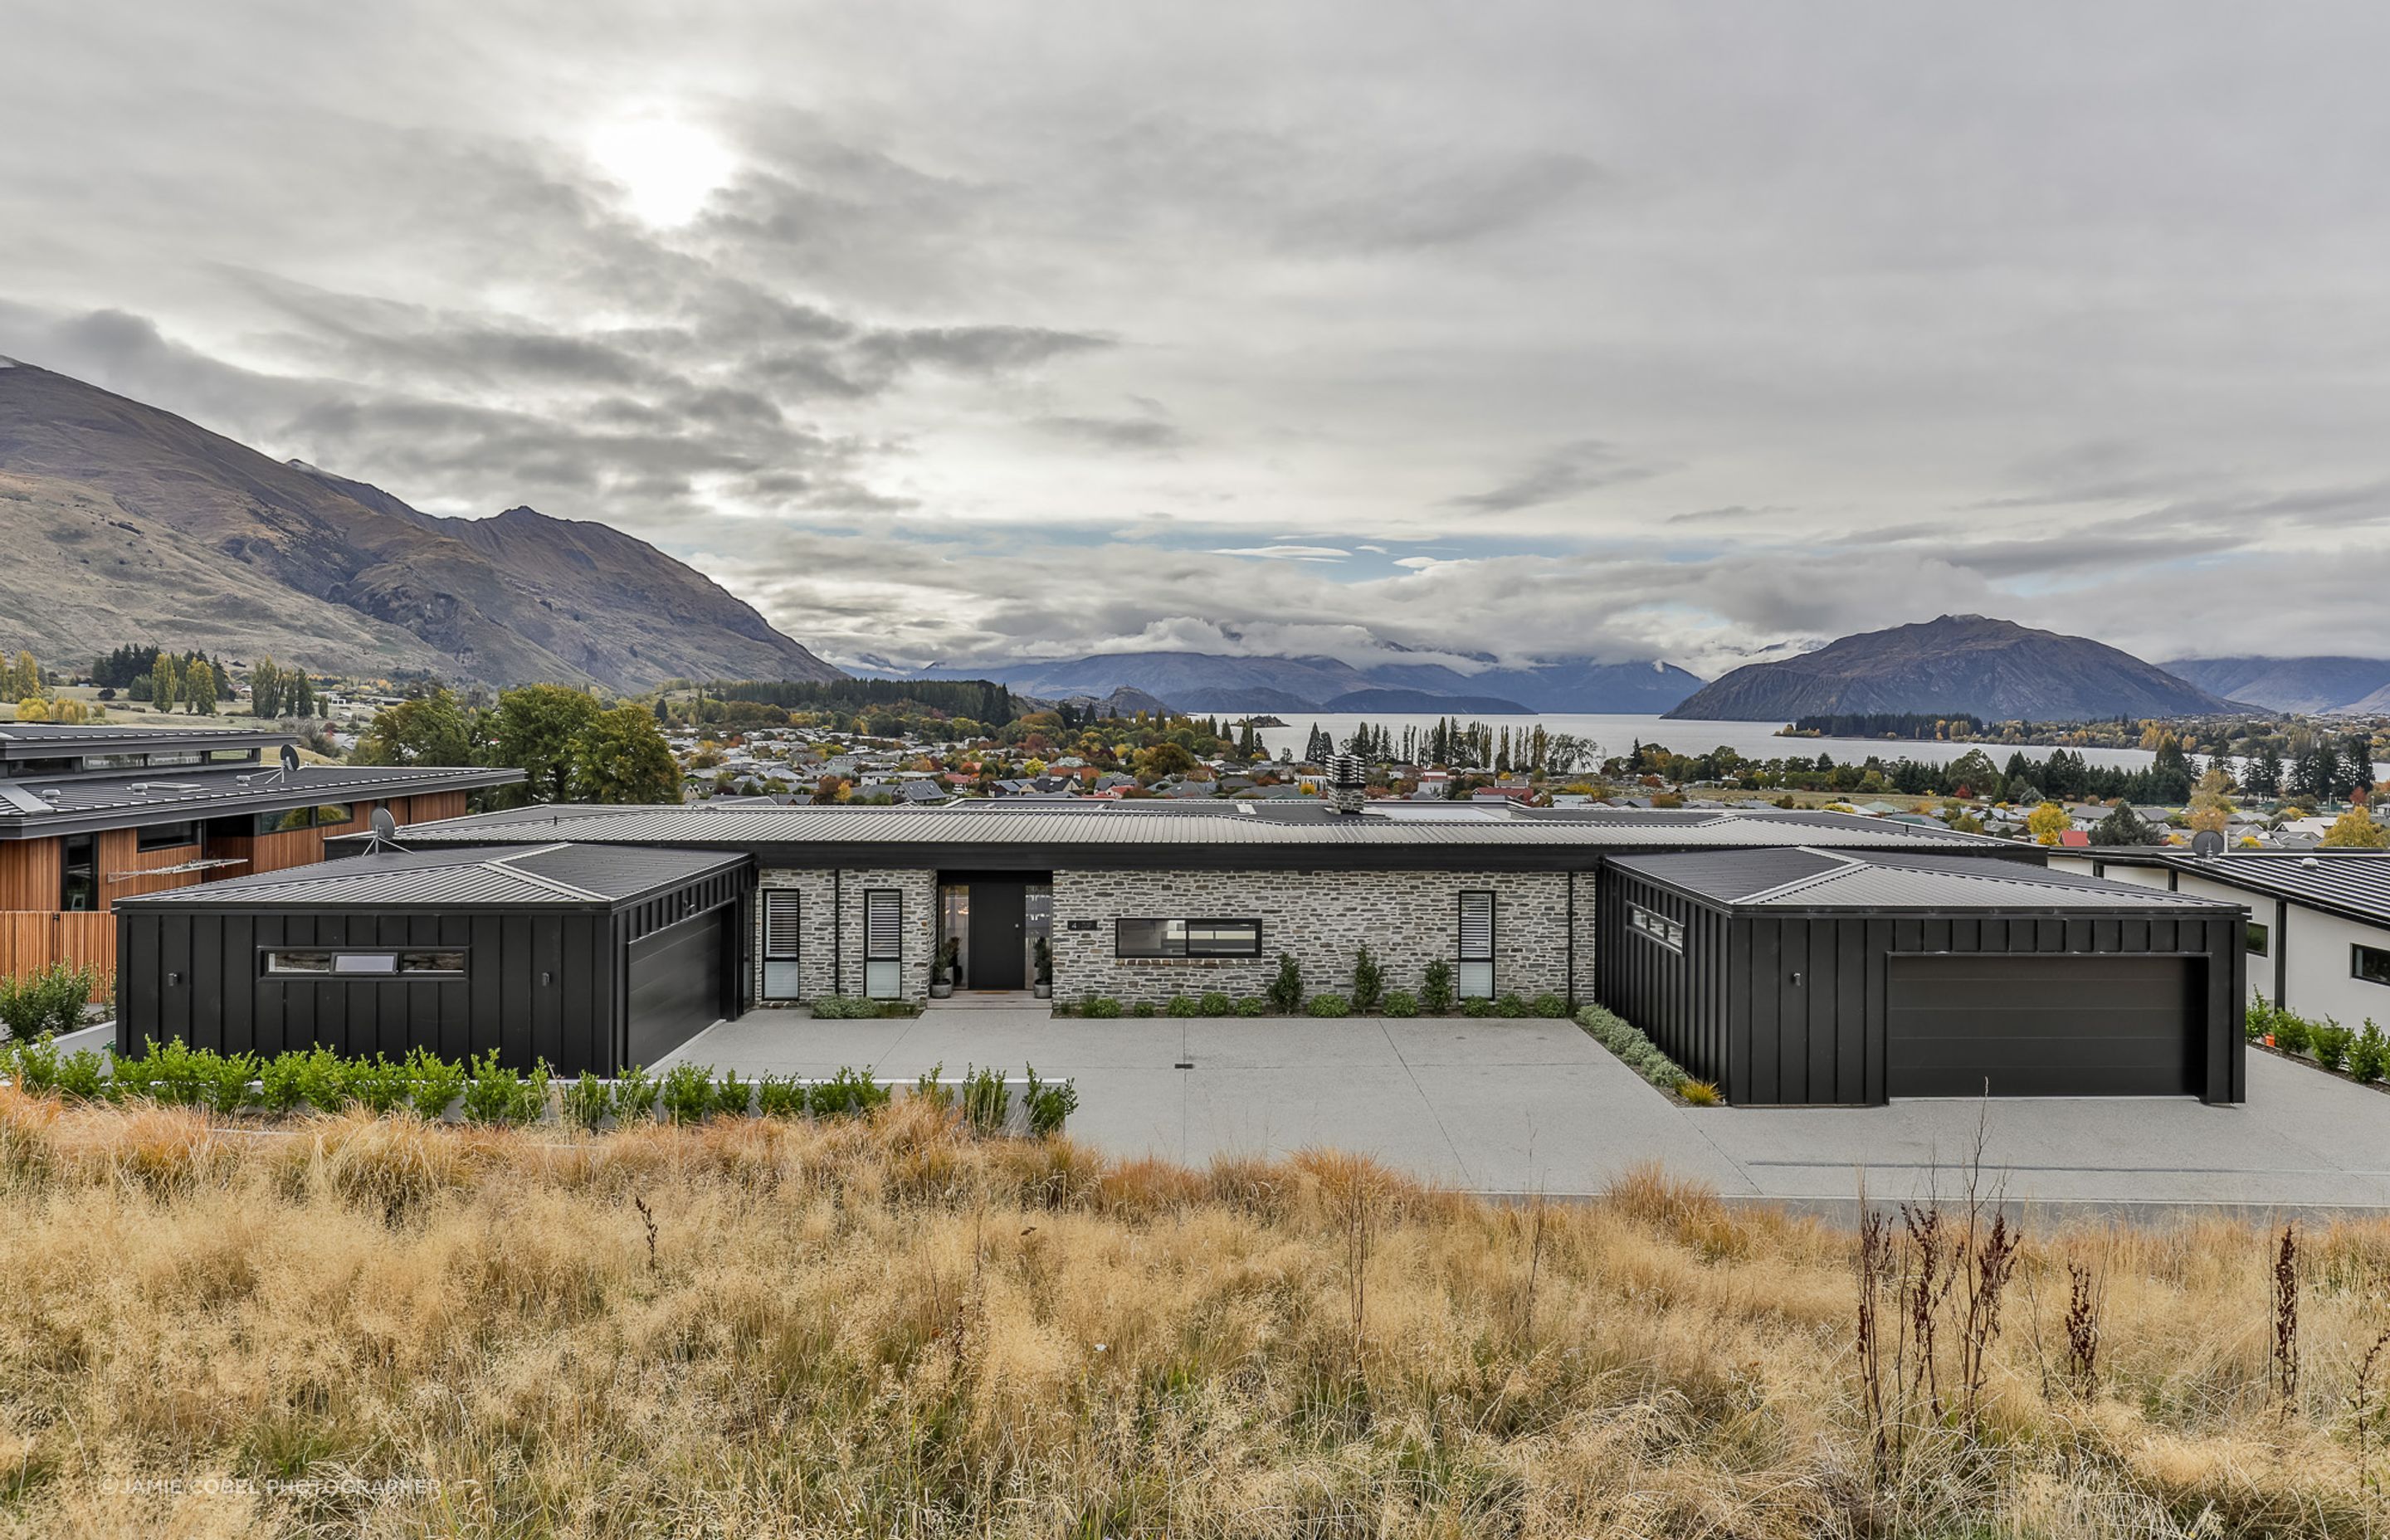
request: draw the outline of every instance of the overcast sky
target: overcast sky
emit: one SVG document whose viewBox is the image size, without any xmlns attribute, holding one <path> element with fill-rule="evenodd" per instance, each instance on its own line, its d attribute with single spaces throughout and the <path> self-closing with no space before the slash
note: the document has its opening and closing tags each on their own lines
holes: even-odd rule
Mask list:
<svg viewBox="0 0 2390 1540">
<path fill-rule="evenodd" d="M 0 351 L 165 406 L 263 449 L 375 482 L 428 511 L 484 516 L 516 504 L 618 525 L 690 560 L 831 660 L 917 662 L 1156 646 L 1359 655 L 1377 643 L 1523 656 L 1664 657 L 1710 674 L 1754 653 L 1959 610 L 2086 633 L 2156 658 L 2228 651 L 2390 653 L 2390 10 L 2379 6 L 1405 5 L 615 5 L 609 2 L 95 6 L 86 0 L 11 0 L 0 23 Z"/>
</svg>

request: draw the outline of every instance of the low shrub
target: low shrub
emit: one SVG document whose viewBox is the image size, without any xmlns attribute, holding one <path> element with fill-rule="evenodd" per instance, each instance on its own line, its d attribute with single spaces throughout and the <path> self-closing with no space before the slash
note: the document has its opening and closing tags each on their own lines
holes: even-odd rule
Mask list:
<svg viewBox="0 0 2390 1540">
<path fill-rule="evenodd" d="M 748 1116 L 753 1110 L 754 1086 L 740 1078 L 735 1070 L 726 1072 L 713 1084 L 713 1110 L 720 1115 L 740 1117 Z"/>
<path fill-rule="evenodd" d="M 939 1083 L 943 1072 L 943 1061 L 939 1061 L 918 1076 L 914 1084 L 913 1094 L 915 1097 L 941 1110 L 951 1110 L 955 1104 L 955 1093 L 953 1088 Z"/>
<path fill-rule="evenodd" d="M 104 986 L 105 976 L 96 970 L 59 961 L 20 977 L 0 977 L 0 1025 L 10 1037 L 21 1042 L 74 1031 L 82 1027 L 89 1002 Z"/>
<path fill-rule="evenodd" d="M 2346 1072 L 2362 1084 L 2384 1078 L 2385 1071 L 2390 1071 L 2390 1042 L 2385 1042 L 2384 1033 L 2369 1017 L 2348 1049 Z"/>
<path fill-rule="evenodd" d="M 255 1054 L 244 1053 L 233 1056 L 208 1054 L 200 1061 L 204 1081 L 203 1103 L 209 1110 L 226 1116 L 234 1115 L 255 1099 L 252 1084 L 261 1075 L 261 1064 Z"/>
<path fill-rule="evenodd" d="M 805 1093 L 806 1106 L 816 1118 L 859 1117 L 887 1104 L 893 1096 L 892 1088 L 879 1084 L 867 1071 L 859 1072 L 842 1066 L 829 1080 L 814 1084 Z"/>
<path fill-rule="evenodd" d="M 874 1019 L 881 1017 L 883 1002 L 865 997 L 834 995 L 816 997 L 811 1003 L 811 1013 L 816 1020 L 845 1020 Z"/>
<path fill-rule="evenodd" d="M 1685 1079 L 1677 1085 L 1677 1094 L 1690 1105 L 1708 1107 L 1720 1105 L 1723 1099 L 1718 1088 L 1715 1084 L 1704 1081 Z"/>
<path fill-rule="evenodd" d="M 1388 1017 L 1406 1018 L 1416 1017 L 1420 1010 L 1419 997 L 1411 991 L 1397 989 L 1388 993 L 1382 1003 L 1382 1010 Z"/>
<path fill-rule="evenodd" d="M 110 1099 L 114 1085 L 108 1076 L 107 1059 L 95 1049 L 84 1048 L 67 1055 L 59 1061 L 57 1077 L 58 1088 L 68 1099 L 84 1102 Z"/>
<path fill-rule="evenodd" d="M 407 1102 L 412 1084 L 405 1064 L 378 1052 L 370 1061 L 362 1059 L 346 1061 L 343 1077 L 345 1092 L 360 1106 L 379 1116 L 386 1115 Z"/>
<path fill-rule="evenodd" d="M 1346 996 L 1335 994 L 1322 994 L 1312 997 L 1305 1007 L 1306 1014 L 1316 1018 L 1341 1018 L 1352 1015 L 1352 1005 Z"/>
<path fill-rule="evenodd" d="M 464 1066 L 443 1059 L 419 1046 L 411 1051 L 403 1068 L 408 1082 L 407 1101 L 425 1121 L 439 1121 L 465 1090 L 467 1076 Z"/>
<path fill-rule="evenodd" d="M 1454 1007 L 1455 1000 L 1452 966 L 1448 961 L 1439 958 L 1426 964 L 1420 996 L 1420 1008 L 1424 1013 L 1437 1015 L 1449 1013 Z"/>
<path fill-rule="evenodd" d="M 1236 1014 L 1240 1017 L 1256 1018 L 1269 1014 L 1269 1004 L 1266 999 L 1257 996 L 1240 996 L 1236 1003 Z"/>
<path fill-rule="evenodd" d="M 662 1078 L 661 1088 L 661 1104 L 664 1117 L 674 1123 L 696 1123 L 703 1121 L 714 1110 L 713 1079 L 711 1067 L 684 1064 L 672 1068 Z"/>
<path fill-rule="evenodd" d="M 656 1116 L 659 1085 L 656 1079 L 642 1067 L 634 1066 L 623 1072 L 616 1081 L 611 1100 L 611 1112 L 618 1124 L 626 1125 L 646 1121 Z"/>
<path fill-rule="evenodd" d="M 1196 998 L 1178 993 L 1171 997 L 1164 1007 L 1167 1015 L 1176 1018 L 1191 1018 L 1200 1014 L 1200 1007 Z"/>
<path fill-rule="evenodd" d="M 586 1072 L 566 1086 L 559 1099 L 559 1115 L 568 1124 L 588 1131 L 595 1131 L 600 1127 L 611 1109 L 611 1097 L 609 1087 L 592 1073 Z"/>
<path fill-rule="evenodd" d="M 38 1038 L 16 1042 L 9 1046 L 9 1073 L 19 1088 L 32 1094 L 43 1095 L 57 1089 L 60 1055 L 54 1042 L 45 1034 Z"/>
<path fill-rule="evenodd" d="M 1351 995 L 1352 1007 L 1355 1011 L 1365 1014 L 1379 1008 L 1384 991 L 1382 970 L 1366 944 L 1358 948 L 1355 965 Z"/>
<path fill-rule="evenodd" d="M 1300 966 L 1291 954 L 1282 952 L 1279 960 L 1277 971 L 1266 993 L 1268 1002 L 1279 1015 L 1292 1015 L 1297 1013 L 1304 998 Z"/>
<path fill-rule="evenodd" d="M 1544 992 L 1534 997 L 1528 1004 L 1531 1014 L 1538 1018 L 1554 1019 L 1564 1018 L 1568 1013 L 1567 1002 L 1559 993 Z"/>
<path fill-rule="evenodd" d="M 793 1075 L 778 1075 L 767 1072 L 760 1077 L 755 1085 L 754 1110 L 757 1115 L 784 1119 L 796 1119 L 805 1116 L 809 1098 L 808 1088 Z"/>
<path fill-rule="evenodd" d="M 338 1112 L 359 1099 L 352 1085 L 358 1072 L 370 1069 L 367 1060 L 349 1060 L 320 1045 L 302 1054 L 284 1054 L 268 1062 L 266 1069 L 271 1070 L 289 1059 L 298 1060 L 289 1075 L 299 1101 L 326 1113 Z"/>
<path fill-rule="evenodd" d="M 1496 1002 L 1496 1013 L 1504 1018 L 1521 1018 L 1530 1014 L 1530 1007 L 1526 999 L 1516 991 L 1504 993 Z"/>
<path fill-rule="evenodd" d="M 1119 1017 L 1122 1013 L 1121 1004 L 1116 998 L 1106 996 L 1090 997 L 1086 1003 L 1085 1014 L 1090 1018 L 1102 1019 L 1111 1019 Z"/>
<path fill-rule="evenodd" d="M 1496 1003 L 1490 999 L 1483 997 L 1471 997 L 1460 1004 L 1461 1014 L 1472 1018 L 1484 1018 L 1494 1016 L 1497 1010 Z"/>
<path fill-rule="evenodd" d="M 972 1127 L 983 1133 L 1000 1132 L 1009 1115 L 1010 1093 L 1002 1072 L 993 1068 L 979 1070 L 967 1065 L 960 1097 L 962 1114 Z"/>
<path fill-rule="evenodd" d="M 1157 1013 L 1157 1007 L 1150 1001 L 1137 1001 L 1130 1009 L 1130 1015 L 1138 1018 L 1154 1018 Z"/>
<path fill-rule="evenodd" d="M 1031 1133 L 1043 1138 L 1060 1130 L 1070 1113 L 1076 1110 L 1078 1103 L 1074 1082 L 1067 1079 L 1058 1084 L 1046 1083 L 1035 1072 L 1033 1065 L 1026 1065 L 1023 1101 Z"/>
<path fill-rule="evenodd" d="M 2309 1033 L 2309 1049 L 2318 1063 L 2325 1069 L 2336 1072 L 2342 1069 L 2355 1035 L 2347 1029 L 2340 1027 L 2334 1020 L 2328 1017 L 2324 1024 L 2313 1026 Z"/>
<path fill-rule="evenodd" d="M 1199 1003 L 1201 1014 L 1206 1017 L 1227 1017 L 1236 1009 L 1236 1001 L 1227 993 L 1219 991 L 1209 991 L 1202 995 Z"/>
<path fill-rule="evenodd" d="M 1641 1032 L 1613 1012 L 1600 1006 L 1587 1006 L 1574 1018 L 1583 1029 L 1644 1079 L 1665 1092 L 1681 1095 L 1695 1105 L 1710 1105 L 1719 1098 L 1715 1085 L 1703 1082 L 1694 1082 Z M 1700 1086 L 1713 1100 L 1700 1101 L 1698 1093 L 1688 1094 L 1684 1089 L 1689 1084 Z"/>
<path fill-rule="evenodd" d="M 544 1061 L 536 1061 L 528 1075 L 499 1064 L 496 1050 L 490 1050 L 472 1059 L 459 1110 L 469 1122 L 495 1124 L 536 1123 L 546 1116 L 550 1074 Z"/>
<path fill-rule="evenodd" d="M 2291 1054 L 2304 1054 L 2310 1046 L 2310 1026 L 2304 1020 L 2285 1010 L 2277 1012 L 2272 1022 L 2275 1046 Z"/>
</svg>

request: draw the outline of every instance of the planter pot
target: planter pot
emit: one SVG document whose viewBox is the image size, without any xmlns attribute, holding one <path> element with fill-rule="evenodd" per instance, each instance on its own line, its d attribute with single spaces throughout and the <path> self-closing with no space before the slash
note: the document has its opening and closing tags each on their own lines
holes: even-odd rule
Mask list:
<svg viewBox="0 0 2390 1540">
<path fill-rule="evenodd" d="M 1052 995 L 1052 987 L 1050 982 L 1040 982 L 1034 985 L 1034 997 L 1040 999 L 1050 999 Z"/>
<path fill-rule="evenodd" d="M 954 985 L 949 982 L 932 982 L 929 990 L 930 996 L 933 998 L 946 998 L 951 996 L 954 992 Z"/>
</svg>

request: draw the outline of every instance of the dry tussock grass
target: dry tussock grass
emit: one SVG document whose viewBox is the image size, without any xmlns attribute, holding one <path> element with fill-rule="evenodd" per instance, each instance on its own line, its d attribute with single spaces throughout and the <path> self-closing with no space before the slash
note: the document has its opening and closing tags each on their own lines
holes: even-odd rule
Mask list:
<svg viewBox="0 0 2390 1540">
<path fill-rule="evenodd" d="M 12 1216 L 0 1293 L 0 1521 L 17 1534 L 537 1534 L 2117 1535 L 2367 1533 L 2349 1373 L 2390 1300 L 2390 1226 L 2348 1224 L 2306 1237 L 2300 1399 L 2283 1409 L 2269 1388 L 2269 1238 L 2238 1223 L 2027 1237 L 1979 1422 L 1920 1420 L 1887 1458 L 1873 1453 L 1854 1352 L 1854 1238 L 1639 1171 L 1593 1206 L 1489 1206 L 1333 1152 L 1199 1169 L 1100 1159 L 1068 1143 L 979 1142 L 915 1103 L 865 1123 L 641 1127 L 598 1138 L 346 1117 L 272 1132 L 212 1126 L 197 1112 L 69 1108 L 0 1089 L 0 1183 Z M 2069 1260 L 2095 1269 L 2105 1290 L 2097 1388 L 2078 1396 L 2055 1368 Z M 224 1480 L 300 1482 L 285 1491 L 205 1491 Z"/>
</svg>

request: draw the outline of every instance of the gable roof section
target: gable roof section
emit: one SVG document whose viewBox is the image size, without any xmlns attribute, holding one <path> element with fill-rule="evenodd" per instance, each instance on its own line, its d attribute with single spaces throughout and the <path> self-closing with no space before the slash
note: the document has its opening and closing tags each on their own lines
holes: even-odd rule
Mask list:
<svg viewBox="0 0 2390 1540">
<path fill-rule="evenodd" d="M 1874 850 L 1833 851 L 1794 847 L 1761 852 L 1697 853 L 1612 858 L 1618 868 L 1731 908 L 1783 910 L 1935 910 L 1948 908 L 2066 910 L 2214 910 L 2233 905 L 2080 874 L 1975 855 Z"/>
<path fill-rule="evenodd" d="M 744 858 L 714 852 L 594 847 L 551 842 L 519 851 L 388 852 L 117 900 L 117 906 L 180 907 L 188 905 L 280 908 L 369 906 L 392 908 L 612 906 L 743 865 Z"/>
</svg>

